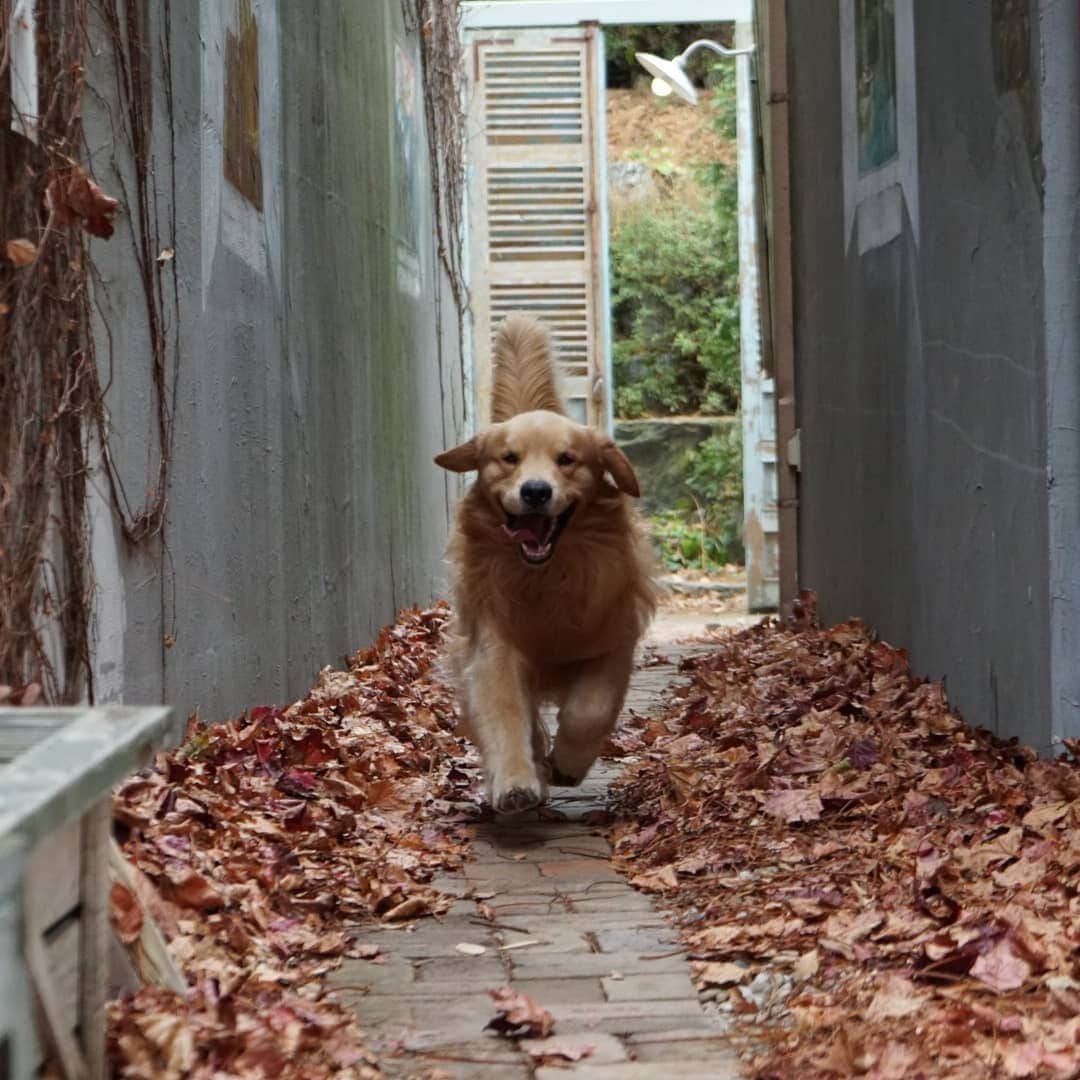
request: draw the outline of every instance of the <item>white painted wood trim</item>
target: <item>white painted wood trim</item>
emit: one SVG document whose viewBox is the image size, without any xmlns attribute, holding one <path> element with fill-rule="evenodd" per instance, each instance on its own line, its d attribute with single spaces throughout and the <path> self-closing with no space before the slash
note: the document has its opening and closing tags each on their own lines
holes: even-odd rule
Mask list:
<svg viewBox="0 0 1080 1080">
<path fill-rule="evenodd" d="M 663 23 L 749 21 L 753 16 L 753 0 L 467 0 L 462 5 L 462 29 L 545 27 L 569 26 L 588 21 L 611 25 L 648 24 Z"/>
<path fill-rule="evenodd" d="M 736 57 L 736 99 L 740 326 L 741 400 L 743 444 L 744 535 L 748 606 L 751 611 L 775 610 L 779 605 L 779 556 L 775 386 L 762 367 L 761 317 L 758 242 L 758 207 L 755 117 L 752 80 L 755 57 L 744 55 Z M 747 22 L 735 24 L 735 47 L 741 48 L 753 43 L 753 26 Z"/>
</svg>

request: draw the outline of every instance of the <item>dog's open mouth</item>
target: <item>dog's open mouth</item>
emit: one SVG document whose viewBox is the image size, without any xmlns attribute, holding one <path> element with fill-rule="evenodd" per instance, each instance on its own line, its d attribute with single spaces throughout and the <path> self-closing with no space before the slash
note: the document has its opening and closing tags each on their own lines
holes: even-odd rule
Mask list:
<svg viewBox="0 0 1080 1080">
<path fill-rule="evenodd" d="M 551 558 L 558 539 L 574 511 L 576 504 L 572 504 L 555 518 L 540 514 L 507 515 L 507 521 L 502 526 L 502 536 L 507 543 L 519 543 L 522 557 L 530 564 L 539 565 Z"/>
</svg>

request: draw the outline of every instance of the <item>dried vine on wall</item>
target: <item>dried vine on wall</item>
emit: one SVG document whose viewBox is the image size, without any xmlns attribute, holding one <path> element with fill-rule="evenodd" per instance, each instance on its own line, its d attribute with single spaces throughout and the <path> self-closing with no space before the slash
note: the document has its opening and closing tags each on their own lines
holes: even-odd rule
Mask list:
<svg viewBox="0 0 1080 1080">
<path fill-rule="evenodd" d="M 458 313 L 459 329 L 468 304 L 464 263 L 465 166 L 464 162 L 465 128 L 463 105 L 464 55 L 460 32 L 459 0 L 402 0 L 407 29 L 419 32 L 423 81 L 423 96 L 438 255 L 446 273 Z"/>
<path fill-rule="evenodd" d="M 158 217 L 150 174 L 150 92 L 143 6 L 135 0 L 46 0 L 31 6 L 37 25 L 13 24 L 15 0 L 0 0 L 0 325 L 0 685 L 0 698 L 25 702 L 41 691 L 52 701 L 93 700 L 90 642 L 93 588 L 87 509 L 91 438 L 96 437 L 121 532 L 133 544 L 162 534 L 172 433 L 162 265 L 158 262 Z M 109 429 L 94 343 L 91 260 L 86 234 L 110 237 L 116 211 L 128 217 L 144 297 L 157 402 L 158 460 L 151 468 L 146 505 L 131 507 L 109 451 Z M 121 206 L 104 194 L 79 164 L 86 160 L 83 123 L 90 25 L 101 26 L 117 78 L 112 130 L 134 163 L 134 190 L 122 192 Z M 20 29 L 36 38 L 36 116 L 19 113 L 12 91 L 16 76 L 25 85 L 9 31 Z"/>
</svg>

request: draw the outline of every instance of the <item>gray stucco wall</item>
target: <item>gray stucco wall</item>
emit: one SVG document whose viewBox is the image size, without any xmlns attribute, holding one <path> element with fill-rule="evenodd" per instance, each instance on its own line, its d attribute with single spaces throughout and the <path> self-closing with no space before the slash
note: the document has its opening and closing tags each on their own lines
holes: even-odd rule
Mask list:
<svg viewBox="0 0 1080 1080">
<path fill-rule="evenodd" d="M 462 379 L 455 314 L 435 259 L 417 34 L 404 26 L 400 4 L 257 1 L 261 210 L 223 177 L 227 32 L 238 29 L 239 4 L 203 1 L 171 6 L 173 25 L 154 25 L 150 52 L 155 58 L 155 155 L 170 152 L 159 45 L 166 37 L 171 54 L 177 171 L 174 203 L 167 168 L 155 170 L 163 222 L 175 207 L 175 259 L 166 272 L 178 278 L 180 360 L 176 398 L 176 431 L 165 542 L 130 551 L 99 499 L 93 529 L 99 597 L 95 661 L 99 700 L 163 701 L 215 720 L 257 702 L 287 700 L 303 691 L 320 667 L 369 642 L 398 607 L 438 595 L 451 494 L 446 476 L 430 460 L 462 432 Z M 113 367 L 124 373 L 108 391 L 118 465 L 137 498 L 145 491 L 152 408 L 140 294 L 125 228 L 93 250 L 101 274 L 102 342 L 111 334 Z M 88 122 L 97 171 L 108 187 L 110 157 L 118 156 L 105 116 L 92 107 Z M 396 109 L 399 89 L 415 91 L 414 104 Z M 97 82 L 108 98 L 108 71 Z"/>
<path fill-rule="evenodd" d="M 801 584 L 818 591 L 825 619 L 862 615 L 887 639 L 910 648 L 915 671 L 945 680 L 950 698 L 970 721 L 1046 748 L 1050 742 L 1046 377 L 1044 330 L 1042 169 L 1039 153 L 1039 19 L 1024 3 L 962 2 L 913 6 L 918 146 L 918 241 L 908 217 L 897 239 L 861 255 L 845 242 L 838 3 L 789 3 L 798 422 L 802 432 L 799 527 Z M 1002 48 L 1013 65 L 1002 75 Z"/>
<path fill-rule="evenodd" d="M 1070 0 L 1040 0 L 1044 75 L 1042 135 L 1046 167 L 1044 239 L 1044 264 L 1046 327 L 1051 636 L 1052 717 L 1055 735 L 1080 738 L 1080 109 L 1076 108 L 1080 98 L 1080 6 Z"/>
</svg>

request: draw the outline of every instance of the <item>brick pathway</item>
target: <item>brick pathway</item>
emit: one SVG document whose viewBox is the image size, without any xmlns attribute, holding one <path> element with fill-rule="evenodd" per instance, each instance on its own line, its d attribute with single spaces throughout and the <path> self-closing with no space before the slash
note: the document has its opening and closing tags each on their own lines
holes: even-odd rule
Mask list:
<svg viewBox="0 0 1080 1080">
<path fill-rule="evenodd" d="M 461 874 L 438 879 L 438 886 L 459 898 L 443 920 L 420 920 L 409 930 L 374 928 L 368 936 L 388 958 L 384 965 L 348 959 L 330 980 L 356 1010 L 374 1045 L 387 1057 L 390 1076 L 558 1080 L 572 1074 L 580 1080 L 665 1078 L 722 1080 L 740 1075 L 737 1059 L 718 1030 L 700 1008 L 683 953 L 675 946 L 675 935 L 647 897 L 631 888 L 609 863 L 607 843 L 581 817 L 602 807 L 607 784 L 620 769 L 619 763 L 599 763 L 579 790 L 556 789 L 550 803 L 566 820 L 545 822 L 534 812 L 519 819 L 480 824 L 471 861 Z M 555 1031 L 544 1044 L 554 1048 L 592 1047 L 592 1053 L 570 1069 L 534 1064 L 528 1050 L 538 1041 L 512 1041 L 483 1030 L 495 1011 L 488 990 L 508 984 L 529 994 L 556 1016 Z M 662 647 L 671 663 L 637 671 L 627 706 L 647 715 L 676 676 L 676 661 L 694 647 Z M 477 917 L 480 900 L 495 910 L 494 924 Z M 457 949 L 462 944 L 484 948 L 472 956 Z"/>
</svg>

